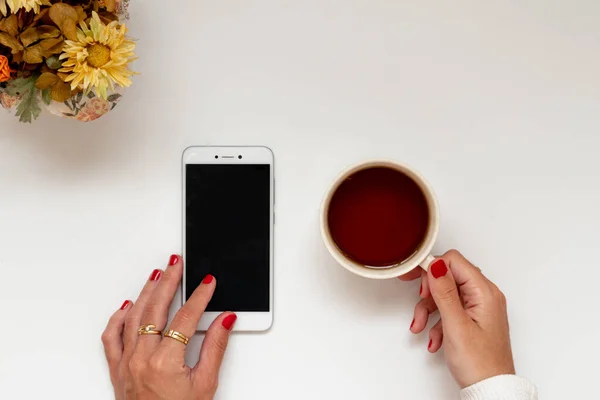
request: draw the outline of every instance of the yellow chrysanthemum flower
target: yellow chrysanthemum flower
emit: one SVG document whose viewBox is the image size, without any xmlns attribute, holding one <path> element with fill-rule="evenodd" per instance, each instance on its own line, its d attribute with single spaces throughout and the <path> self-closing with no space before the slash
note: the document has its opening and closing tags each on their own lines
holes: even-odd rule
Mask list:
<svg viewBox="0 0 600 400">
<path fill-rule="evenodd" d="M 29 12 L 33 10 L 37 15 L 40 11 L 40 5 L 48 5 L 50 4 L 48 0 L 0 0 L 0 13 L 5 16 L 8 14 L 7 4 L 13 14 L 22 8 Z"/>
<path fill-rule="evenodd" d="M 94 89 L 97 95 L 106 99 L 108 90 L 114 91 L 114 84 L 123 87 L 127 87 L 131 85 L 130 77 L 136 74 L 128 69 L 128 63 L 135 59 L 135 43 L 125 37 L 127 30 L 125 26 L 114 21 L 107 25 L 103 24 L 97 13 L 93 12 L 92 17 L 89 23 L 89 29 L 85 22 L 81 22 L 77 33 L 78 41 L 66 40 L 62 53 L 58 59 L 65 60 L 59 72 L 70 73 L 65 81 L 71 83 L 72 91 L 78 88 L 85 91 L 86 93 Z"/>
</svg>

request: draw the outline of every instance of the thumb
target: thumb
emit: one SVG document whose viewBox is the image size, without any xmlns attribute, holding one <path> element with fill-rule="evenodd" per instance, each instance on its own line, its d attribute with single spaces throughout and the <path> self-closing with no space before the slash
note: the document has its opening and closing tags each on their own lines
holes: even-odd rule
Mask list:
<svg viewBox="0 0 600 400">
<path fill-rule="evenodd" d="M 464 320 L 467 316 L 459 296 L 458 288 L 452 273 L 451 274 L 446 263 L 443 259 L 440 258 L 433 261 L 430 265 L 428 272 L 428 280 L 432 296 L 438 308 L 444 324 Z"/>
<path fill-rule="evenodd" d="M 208 386 L 209 390 L 210 389 L 215 391 L 218 383 L 219 373 L 228 343 L 230 335 L 237 318 L 235 313 L 225 312 L 215 319 L 207 331 L 202 345 L 198 362 L 194 369 L 198 379 Z"/>
</svg>

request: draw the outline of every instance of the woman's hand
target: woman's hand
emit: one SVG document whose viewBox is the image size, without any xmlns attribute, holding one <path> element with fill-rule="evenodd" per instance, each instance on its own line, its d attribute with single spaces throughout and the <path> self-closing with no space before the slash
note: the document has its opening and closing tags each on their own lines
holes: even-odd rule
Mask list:
<svg viewBox="0 0 600 400">
<path fill-rule="evenodd" d="M 441 320 L 429 332 L 430 339 L 428 347 L 431 353 L 437 352 L 444 342 L 446 361 L 452 375 L 462 388 L 468 387 L 485 379 L 499 375 L 515 373 L 509 334 L 506 300 L 502 292 L 473 265 L 456 250 L 452 250 L 433 261 L 423 281 L 420 292 L 422 298 L 415 308 L 414 317 L 410 330 L 417 335 L 425 329 L 429 315 L 439 309 Z M 415 277 L 404 277 L 405 280 Z"/>
<path fill-rule="evenodd" d="M 102 338 L 111 378 L 117 400 L 206 400 L 213 399 L 217 388 L 220 367 L 227 346 L 229 335 L 236 318 L 234 313 L 224 313 L 215 320 L 207 332 L 201 349 L 199 361 L 194 368 L 189 368 L 184 361 L 185 345 L 177 340 L 159 335 L 138 335 L 138 330 L 142 324 L 152 324 L 159 330 L 166 332 L 168 310 L 182 278 L 182 258 L 173 254 L 165 271 L 154 270 L 142 290 L 136 303 L 128 301 L 111 317 Z M 213 294 L 216 286 L 215 278 L 208 275 L 176 315 L 169 328 L 191 338 L 194 335 L 198 322 Z"/>
</svg>

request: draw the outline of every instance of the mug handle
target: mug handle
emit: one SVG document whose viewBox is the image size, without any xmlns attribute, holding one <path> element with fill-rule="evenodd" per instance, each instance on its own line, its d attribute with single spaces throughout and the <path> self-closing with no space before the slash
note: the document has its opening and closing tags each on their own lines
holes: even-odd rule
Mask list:
<svg viewBox="0 0 600 400">
<path fill-rule="evenodd" d="M 420 265 L 423 270 L 428 271 L 430 265 L 435 259 L 435 257 L 433 255 L 429 254 L 421 263 Z"/>
</svg>

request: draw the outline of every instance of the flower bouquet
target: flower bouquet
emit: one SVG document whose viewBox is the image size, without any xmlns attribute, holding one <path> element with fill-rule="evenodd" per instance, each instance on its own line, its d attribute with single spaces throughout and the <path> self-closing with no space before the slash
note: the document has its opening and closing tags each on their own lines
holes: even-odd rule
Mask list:
<svg viewBox="0 0 600 400">
<path fill-rule="evenodd" d="M 0 0 L 0 105 L 10 110 L 16 107 L 16 114 L 21 122 L 30 122 L 39 116 L 43 108 L 53 114 L 86 122 L 98 118 L 114 108 L 121 97 L 120 88 L 131 86 L 130 76 L 136 74 L 129 69 L 129 63 L 135 59 L 135 43 L 126 36 L 127 28 L 122 21 L 128 18 L 127 13 L 128 0 Z"/>
</svg>

